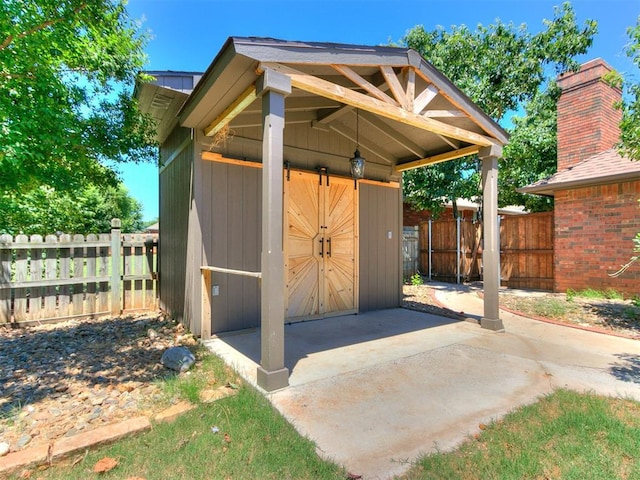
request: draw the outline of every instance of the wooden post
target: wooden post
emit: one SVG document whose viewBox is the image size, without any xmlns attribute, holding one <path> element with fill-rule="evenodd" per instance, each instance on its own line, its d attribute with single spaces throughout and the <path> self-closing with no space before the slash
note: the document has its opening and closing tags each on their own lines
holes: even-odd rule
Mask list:
<svg viewBox="0 0 640 480">
<path fill-rule="evenodd" d="M 4 234 L 0 236 L 0 286 L 5 288 L 0 289 L 0 324 L 5 324 L 11 322 L 11 289 L 7 288 L 11 282 L 11 263 L 12 251 L 10 246 L 13 242 L 13 238 L 10 235 Z"/>
<path fill-rule="evenodd" d="M 120 219 L 115 218 L 111 220 L 111 276 L 111 313 L 114 315 L 120 315 L 122 310 L 121 305 L 121 223 Z"/>
<path fill-rule="evenodd" d="M 498 218 L 497 187 L 498 183 L 498 159 L 502 154 L 502 148 L 498 146 L 483 147 L 478 154 L 482 162 L 483 215 L 484 246 L 483 251 L 483 278 L 484 300 L 484 315 L 481 321 L 482 328 L 498 331 L 505 331 L 502 321 L 499 317 L 499 300 L 500 248 Z"/>
<path fill-rule="evenodd" d="M 206 340 L 211 338 L 211 303 L 212 273 L 210 270 L 202 269 L 201 272 L 202 297 L 201 320 L 201 339 Z"/>
<path fill-rule="evenodd" d="M 261 300 L 261 363 L 257 370 L 257 384 L 268 392 L 288 386 L 289 371 L 284 364 L 284 297 L 285 293 L 283 237 L 283 150 L 284 112 L 284 99 L 291 91 L 291 82 L 288 76 L 267 69 L 258 80 L 256 89 L 258 97 L 262 97 L 263 139 L 262 204 L 262 250 L 261 265 L 262 277 Z"/>
</svg>

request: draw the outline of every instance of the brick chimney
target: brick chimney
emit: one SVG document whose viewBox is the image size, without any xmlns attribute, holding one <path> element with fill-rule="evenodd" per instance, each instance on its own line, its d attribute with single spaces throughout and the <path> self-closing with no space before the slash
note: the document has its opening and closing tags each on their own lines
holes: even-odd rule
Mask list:
<svg viewBox="0 0 640 480">
<path fill-rule="evenodd" d="M 621 99 L 621 90 L 605 83 L 601 78 L 613 69 L 600 58 L 584 63 L 578 72 L 572 72 L 561 75 L 557 81 L 562 91 L 557 107 L 557 163 L 558 171 L 562 171 L 591 156 L 612 148 L 619 138 L 620 131 L 621 111 L 614 108 L 614 103 Z"/>
</svg>

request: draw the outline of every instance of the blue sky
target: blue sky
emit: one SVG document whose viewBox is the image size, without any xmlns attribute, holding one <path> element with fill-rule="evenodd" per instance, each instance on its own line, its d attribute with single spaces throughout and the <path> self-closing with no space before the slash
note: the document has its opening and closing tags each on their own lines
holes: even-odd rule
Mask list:
<svg viewBox="0 0 640 480">
<path fill-rule="evenodd" d="M 439 25 L 447 28 L 453 25 L 465 24 L 471 28 L 480 23 L 487 25 L 499 17 L 504 23 L 512 22 L 517 25 L 525 23 L 533 33 L 543 28 L 543 19 L 553 17 L 555 5 L 560 5 L 561 1 L 535 0 L 404 0 L 261 0 L 129 0 L 128 11 L 132 17 L 143 21 L 143 28 L 149 31 L 152 37 L 146 49 L 149 59 L 148 70 L 171 70 L 204 71 L 208 66 L 229 36 L 261 36 L 293 40 L 379 45 L 400 40 L 407 31 L 416 25 L 423 25 L 428 31 Z M 640 0 L 574 0 L 572 4 L 580 23 L 587 19 L 598 20 L 598 34 L 589 53 L 579 60 L 584 61 L 601 57 L 620 72 L 633 74 L 639 82 L 638 72 L 624 55 L 623 49 L 628 40 L 625 29 L 634 24 L 640 13 Z M 150 165 L 126 165 L 121 169 L 122 177 L 132 195 L 143 203 L 145 220 L 158 216 L 158 192 L 157 167 Z"/>
</svg>

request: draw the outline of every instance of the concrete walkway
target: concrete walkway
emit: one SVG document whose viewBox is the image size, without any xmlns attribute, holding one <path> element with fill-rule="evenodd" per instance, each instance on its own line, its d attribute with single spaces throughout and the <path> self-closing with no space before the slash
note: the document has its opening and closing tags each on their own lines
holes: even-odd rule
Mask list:
<svg viewBox="0 0 640 480">
<path fill-rule="evenodd" d="M 479 426 L 560 387 L 640 399 L 640 342 L 539 322 L 506 313 L 502 315 L 506 333 L 495 333 L 483 330 L 474 322 L 458 321 L 402 309 L 394 309 L 291 325 L 285 328 L 286 364 L 291 373 L 290 387 L 267 395 L 272 404 L 303 434 L 315 442 L 320 454 L 345 466 L 348 471 L 370 479 L 387 479 L 405 471 L 419 455 L 436 450 L 449 450 L 478 430 Z M 254 385 L 260 354 L 260 331 L 252 331 L 218 338 L 205 342 L 209 349 L 220 355 Z M 445 284 L 429 284 L 435 288 L 438 300 L 453 310 L 479 317 L 482 313 L 482 301 L 472 289 Z"/>
</svg>

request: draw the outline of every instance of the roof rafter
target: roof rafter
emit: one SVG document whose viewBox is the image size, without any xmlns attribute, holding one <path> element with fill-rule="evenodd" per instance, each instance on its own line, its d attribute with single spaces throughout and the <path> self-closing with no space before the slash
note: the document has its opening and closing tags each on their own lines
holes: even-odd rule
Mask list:
<svg viewBox="0 0 640 480">
<path fill-rule="evenodd" d="M 377 87 L 371 83 L 347 66 L 343 65 L 332 65 L 333 68 L 369 93 L 376 98 L 390 104 L 397 106 L 399 105 L 399 103 Z"/>
<path fill-rule="evenodd" d="M 256 93 L 256 86 L 252 84 L 233 102 L 207 127 L 203 130 L 206 136 L 212 136 L 222 129 L 245 109 L 257 98 Z"/>
<path fill-rule="evenodd" d="M 409 102 L 406 94 L 404 89 L 394 71 L 392 67 L 383 65 L 381 65 L 380 70 L 382 73 L 385 80 L 394 96 L 398 102 L 405 110 L 409 110 Z"/>
<path fill-rule="evenodd" d="M 259 65 L 260 70 L 272 69 L 289 76 L 293 87 L 336 100 L 360 109 L 366 110 L 381 116 L 443 136 L 482 146 L 490 146 L 497 142 L 492 138 L 432 119 L 423 117 L 399 107 L 388 104 L 359 92 L 355 92 L 325 80 L 281 64 L 267 62 Z"/>
</svg>

